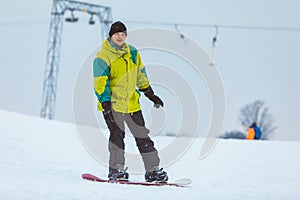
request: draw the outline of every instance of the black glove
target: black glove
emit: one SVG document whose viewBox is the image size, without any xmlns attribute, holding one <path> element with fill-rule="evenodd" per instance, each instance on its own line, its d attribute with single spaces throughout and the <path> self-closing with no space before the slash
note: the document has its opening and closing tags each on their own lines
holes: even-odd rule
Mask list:
<svg viewBox="0 0 300 200">
<path fill-rule="evenodd" d="M 104 109 L 103 114 L 105 119 L 107 123 L 115 123 L 113 116 L 112 110 L 112 106 L 110 101 L 106 101 L 102 103 L 102 108 Z"/>
<path fill-rule="evenodd" d="M 164 105 L 163 101 L 157 96 L 155 95 L 153 90 L 152 89 L 150 85 L 148 88 L 144 89 L 140 89 L 140 91 L 144 93 L 144 95 L 150 99 L 154 104 L 154 107 L 159 108 L 161 106 L 163 107 Z"/>
</svg>

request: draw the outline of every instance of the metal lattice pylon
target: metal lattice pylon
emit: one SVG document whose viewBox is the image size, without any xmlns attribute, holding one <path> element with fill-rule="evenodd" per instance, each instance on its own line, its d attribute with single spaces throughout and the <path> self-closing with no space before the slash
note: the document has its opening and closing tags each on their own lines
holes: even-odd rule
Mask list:
<svg viewBox="0 0 300 200">
<path fill-rule="evenodd" d="M 55 112 L 55 106 L 57 85 L 57 81 L 59 69 L 60 53 L 62 37 L 62 30 L 64 19 L 64 14 L 67 10 L 74 11 L 85 12 L 93 16 L 97 16 L 101 26 L 101 35 L 103 40 L 109 30 L 109 26 L 112 22 L 111 8 L 109 7 L 81 2 L 65 0 L 53 0 L 51 15 L 51 19 L 49 35 L 46 65 L 43 89 L 42 106 L 40 116 L 44 118 L 53 119 Z"/>
</svg>

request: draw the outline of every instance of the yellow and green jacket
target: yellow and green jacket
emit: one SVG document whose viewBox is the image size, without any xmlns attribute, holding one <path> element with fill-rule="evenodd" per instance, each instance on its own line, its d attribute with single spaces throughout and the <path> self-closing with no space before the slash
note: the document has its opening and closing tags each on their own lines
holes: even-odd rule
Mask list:
<svg viewBox="0 0 300 200">
<path fill-rule="evenodd" d="M 132 113 L 141 110 L 139 100 L 140 94 L 138 89 L 145 89 L 151 86 L 147 77 L 145 68 L 141 60 L 140 54 L 136 48 L 126 43 L 122 49 L 113 47 L 109 40 L 105 39 L 102 45 L 102 49 L 97 54 L 93 64 L 94 84 L 94 88 L 98 101 L 98 109 L 102 111 L 102 103 L 106 101 L 111 101 L 112 107 L 116 112 L 127 113 Z"/>
</svg>

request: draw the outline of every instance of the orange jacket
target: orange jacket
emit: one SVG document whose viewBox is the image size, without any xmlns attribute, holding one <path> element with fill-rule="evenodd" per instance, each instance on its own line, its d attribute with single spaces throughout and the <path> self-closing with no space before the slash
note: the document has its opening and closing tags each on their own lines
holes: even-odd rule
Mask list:
<svg viewBox="0 0 300 200">
<path fill-rule="evenodd" d="M 254 128 L 249 128 L 248 130 L 246 139 L 250 140 L 254 140 L 255 136 L 255 132 Z"/>
</svg>

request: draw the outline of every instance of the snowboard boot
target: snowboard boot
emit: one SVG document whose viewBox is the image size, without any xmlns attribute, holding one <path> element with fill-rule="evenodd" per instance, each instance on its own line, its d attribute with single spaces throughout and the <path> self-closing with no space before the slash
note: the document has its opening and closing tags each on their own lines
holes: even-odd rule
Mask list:
<svg viewBox="0 0 300 200">
<path fill-rule="evenodd" d="M 111 168 L 110 166 L 109 170 L 108 179 L 111 180 L 117 180 L 128 181 L 129 177 L 129 174 L 126 172 L 127 168 L 128 167 L 124 168 L 125 167 L 120 165 L 115 169 L 116 168 Z"/>
<path fill-rule="evenodd" d="M 168 177 L 166 172 L 162 170 L 164 169 L 163 168 L 159 169 L 160 168 L 156 167 L 154 168 L 150 171 L 145 173 L 145 178 L 146 182 L 166 182 L 168 181 Z"/>
</svg>

